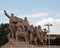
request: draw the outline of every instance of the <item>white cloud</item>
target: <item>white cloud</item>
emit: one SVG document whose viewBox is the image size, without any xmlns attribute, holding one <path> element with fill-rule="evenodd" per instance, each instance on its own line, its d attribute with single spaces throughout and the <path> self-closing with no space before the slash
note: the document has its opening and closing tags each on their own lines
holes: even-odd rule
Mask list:
<svg viewBox="0 0 60 48">
<path fill-rule="evenodd" d="M 20 17 L 24 17 L 33 18 L 37 17 L 46 16 L 49 14 L 44 12 L 41 13 L 40 11 L 39 13 L 35 13 L 30 15 L 19 15 Z"/>
<path fill-rule="evenodd" d="M 53 25 L 54 26 L 50 27 L 50 34 L 60 34 L 60 19 L 59 19 L 47 18 L 48 19 L 44 19 L 42 20 L 37 22 L 36 25 L 36 26 L 41 25 L 43 29 L 44 28 L 48 28 L 45 26 L 44 25 L 49 23 Z"/>
</svg>

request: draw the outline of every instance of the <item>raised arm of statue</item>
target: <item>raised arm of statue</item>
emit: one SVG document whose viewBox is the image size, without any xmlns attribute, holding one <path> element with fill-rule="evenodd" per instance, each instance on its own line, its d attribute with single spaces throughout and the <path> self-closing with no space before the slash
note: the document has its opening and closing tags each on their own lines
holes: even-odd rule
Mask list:
<svg viewBox="0 0 60 48">
<path fill-rule="evenodd" d="M 5 14 L 9 19 L 10 17 L 4 9 L 4 11 Z"/>
</svg>

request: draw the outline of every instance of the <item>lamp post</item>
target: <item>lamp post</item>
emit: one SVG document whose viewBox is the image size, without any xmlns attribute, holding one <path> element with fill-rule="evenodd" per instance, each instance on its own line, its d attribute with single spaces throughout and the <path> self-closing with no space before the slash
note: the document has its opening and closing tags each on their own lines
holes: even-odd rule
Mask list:
<svg viewBox="0 0 60 48">
<path fill-rule="evenodd" d="M 49 24 L 44 25 L 48 27 L 48 34 L 50 31 L 50 26 L 52 26 L 52 24 L 51 24 L 47 23 Z M 48 43 L 50 47 L 50 35 L 48 35 Z"/>
</svg>

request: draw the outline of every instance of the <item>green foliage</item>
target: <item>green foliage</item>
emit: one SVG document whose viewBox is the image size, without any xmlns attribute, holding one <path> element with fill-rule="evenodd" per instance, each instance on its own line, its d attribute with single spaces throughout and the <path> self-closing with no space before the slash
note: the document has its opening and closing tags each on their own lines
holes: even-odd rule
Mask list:
<svg viewBox="0 0 60 48">
<path fill-rule="evenodd" d="M 7 33 L 7 29 L 9 25 L 10 24 L 2 24 L 4 23 L 0 24 L 0 45 L 3 45 L 7 43 L 8 42 Z"/>
</svg>

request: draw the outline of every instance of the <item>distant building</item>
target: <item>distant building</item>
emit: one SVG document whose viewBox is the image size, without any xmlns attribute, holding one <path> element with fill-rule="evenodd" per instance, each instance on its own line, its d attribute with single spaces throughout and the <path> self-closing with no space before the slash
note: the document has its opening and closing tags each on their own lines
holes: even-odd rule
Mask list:
<svg viewBox="0 0 60 48">
<path fill-rule="evenodd" d="M 50 39 L 53 39 L 60 38 L 60 34 L 50 34 Z M 48 35 L 47 34 L 47 36 L 48 36 Z"/>
</svg>

